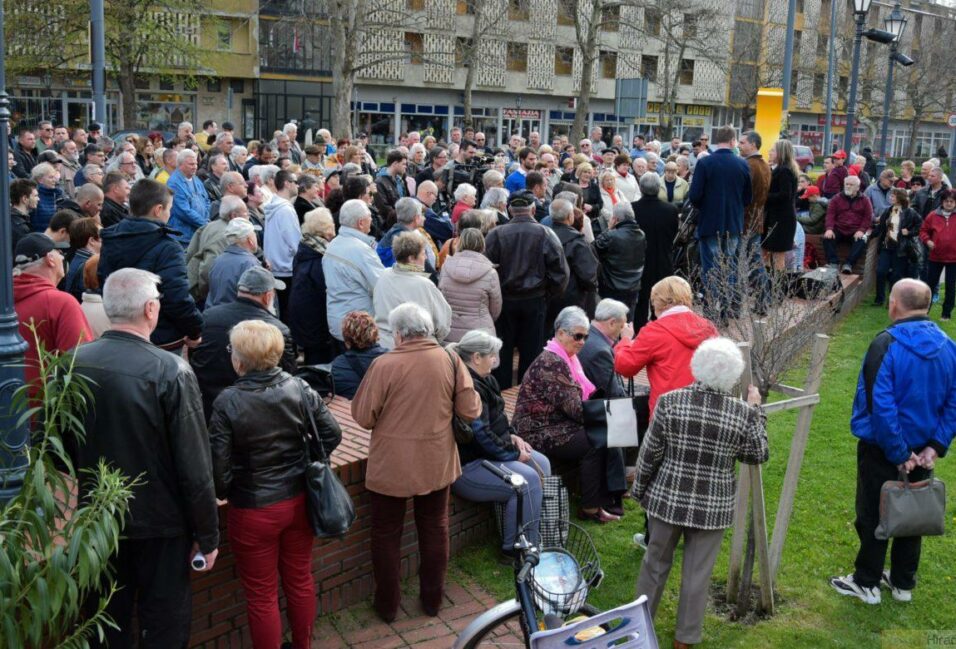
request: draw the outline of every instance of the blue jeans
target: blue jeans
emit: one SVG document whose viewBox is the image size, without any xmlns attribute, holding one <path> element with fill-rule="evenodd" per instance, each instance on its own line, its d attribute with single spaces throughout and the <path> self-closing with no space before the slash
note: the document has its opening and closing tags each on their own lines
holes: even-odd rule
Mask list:
<svg viewBox="0 0 956 649">
<path fill-rule="evenodd" d="M 482 467 L 481 460 L 475 460 L 462 466 L 462 476 L 452 484 L 452 491 L 456 496 L 475 502 L 506 502 L 503 524 L 502 550 L 513 550 L 517 529 L 516 524 L 517 494 L 511 487 L 505 484 L 497 477 Z M 542 486 L 538 473 L 532 465 L 514 461 L 493 463 L 523 476 L 527 483 L 521 525 L 535 524 L 529 529 L 534 535 L 529 534 L 530 539 L 537 538 L 537 527 L 536 523 L 540 516 L 542 493 Z M 545 475 L 550 475 L 551 468 L 549 459 L 538 451 L 532 451 L 532 458 Z"/>
<path fill-rule="evenodd" d="M 729 290 L 724 290 L 726 303 L 729 295 L 735 294 L 737 258 L 740 235 L 724 233 L 723 234 L 699 238 L 699 252 L 701 267 L 701 277 L 703 282 L 705 302 L 709 303 L 712 309 L 719 308 L 720 317 L 730 317 L 736 309 L 732 304 L 720 304 L 721 291 L 718 284 L 724 282 L 729 284 Z"/>
<path fill-rule="evenodd" d="M 899 280 L 908 277 L 914 278 L 919 274 L 915 263 L 910 262 L 906 257 L 899 256 L 897 250 L 893 249 L 881 248 L 878 257 L 876 273 L 876 301 L 882 303 L 884 299 L 888 282 L 889 289 Z"/>
</svg>

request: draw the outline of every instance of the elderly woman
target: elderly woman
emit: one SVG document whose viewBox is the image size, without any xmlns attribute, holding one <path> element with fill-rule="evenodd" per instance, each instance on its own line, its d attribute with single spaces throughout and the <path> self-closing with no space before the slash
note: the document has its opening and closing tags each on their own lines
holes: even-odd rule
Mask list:
<svg viewBox="0 0 956 649">
<path fill-rule="evenodd" d="M 647 595 L 652 615 L 656 613 L 672 565 L 674 551 L 680 539 L 684 538 L 681 580 L 674 647 L 681 649 L 700 642 L 711 576 L 725 529 L 733 523 L 736 486 L 735 465 L 737 461 L 755 465 L 766 462 L 769 456 L 765 416 L 760 409 L 760 393 L 750 385 L 746 402 L 730 394 L 742 374 L 744 362 L 737 345 L 727 338 L 716 338 L 702 343 L 690 361 L 695 384 L 663 395 L 640 451 L 632 494 L 648 512 L 652 534 L 637 580 L 637 595 Z"/>
<path fill-rule="evenodd" d="M 607 488 L 607 448 L 593 447 L 584 427 L 582 402 L 590 397 L 596 389 L 586 376 L 577 355 L 583 347 L 589 335 L 590 324 L 586 313 L 578 307 L 569 306 L 559 313 L 554 325 L 555 335 L 529 367 L 521 383 L 513 419 L 515 432 L 551 459 L 579 462 L 580 468 L 580 485 L 581 497 L 578 518 L 604 523 L 620 519 L 604 509 L 614 506 L 614 497 Z"/>
<path fill-rule="evenodd" d="M 336 394 L 349 399 L 353 398 L 372 361 L 389 351 L 379 345 L 379 331 L 373 316 L 363 311 L 350 311 L 342 321 L 342 335 L 346 351 L 335 357 L 330 366 Z"/>
<path fill-rule="evenodd" d="M 465 230 L 471 228 L 482 230 L 484 226 L 484 218 L 481 210 L 466 210 L 455 225 L 456 236 L 446 241 L 439 252 L 438 259 L 438 268 L 441 269 L 449 258 L 455 255 L 458 249 L 460 234 Z"/>
<path fill-rule="evenodd" d="M 461 469 L 452 426 L 452 416 L 456 415 L 470 422 L 481 414 L 481 403 L 466 365 L 441 348 L 434 339 L 434 326 L 427 311 L 416 304 L 403 304 L 389 313 L 389 326 L 395 338 L 395 349 L 377 360 L 368 370 L 351 405 L 351 412 L 356 422 L 371 433 L 365 484 L 370 496 L 372 566 L 375 584 L 374 608 L 383 620 L 391 622 L 397 614 L 401 596 L 400 580 L 402 539 L 407 499 L 413 498 L 420 557 L 420 600 L 426 614 L 436 616 L 441 606 L 449 553 L 448 509 L 450 485 L 461 476 Z"/>
<path fill-rule="evenodd" d="M 677 162 L 666 162 L 664 168 L 664 172 L 658 196 L 660 200 L 676 205 L 679 207 L 684 203 L 689 189 L 689 182 L 679 175 L 679 170 Z"/>
<path fill-rule="evenodd" d="M 692 179 L 692 172 L 689 157 L 686 155 L 679 155 L 676 160 L 677 168 L 677 176 L 683 179 L 689 184 Z M 665 166 L 665 172 L 666 170 L 666 164 Z"/>
<path fill-rule="evenodd" d="M 252 645 L 257 648 L 279 648 L 282 630 L 279 607 L 277 569 L 281 576 L 294 649 L 308 648 L 316 612 L 316 592 L 311 570 L 313 535 L 307 514 L 304 476 L 308 455 L 302 438 L 309 437 L 329 455 L 341 440 L 340 428 L 317 394 L 302 381 L 277 367 L 284 350 L 283 335 L 276 326 L 254 319 L 238 323 L 230 333 L 232 364 L 239 377 L 234 386 L 224 389 L 215 400 L 209 430 L 217 498 L 229 500 L 228 529 L 230 543 L 246 599 Z M 312 411 L 317 430 L 313 431 L 306 409 Z"/>
<path fill-rule="evenodd" d="M 598 234 L 607 230 L 609 221 L 614 208 L 618 203 L 631 202 L 626 200 L 623 194 L 617 187 L 617 178 L 615 172 L 610 170 L 602 173 L 600 177 L 600 190 L 602 201 L 602 205 L 598 220 L 599 225 L 596 229 Z"/>
<path fill-rule="evenodd" d="M 473 330 L 464 334 L 459 342 L 448 346 L 461 357 L 468 368 L 481 401 L 481 414 L 471 423 L 475 438 L 467 444 L 457 445 L 463 473 L 452 486 L 452 492 L 459 497 L 476 502 L 507 502 L 503 521 L 502 554 L 508 558 L 514 558 L 515 518 L 518 494 L 482 467 L 481 461 L 486 459 L 524 477 L 527 482 L 522 521 L 523 526 L 536 522 L 539 517 L 542 494 L 541 477 L 550 475 L 550 463 L 547 458 L 514 433 L 508 420 L 499 386 L 491 371 L 498 363 L 501 340 L 482 330 Z"/>
<path fill-rule="evenodd" d="M 302 235 L 293 262 L 293 271 L 288 304 L 289 318 L 288 323 L 295 343 L 304 350 L 306 366 L 331 362 L 333 356 L 332 340 L 328 325 L 326 307 L 326 286 L 322 263 L 328 244 L 336 236 L 331 211 L 321 206 L 306 213 L 301 227 Z"/>
<path fill-rule="evenodd" d="M 374 287 L 372 298 L 376 322 L 381 335 L 381 345 L 387 349 L 392 349 L 394 345 L 392 332 L 389 322 L 389 315 L 394 308 L 404 303 L 412 303 L 419 304 L 429 312 L 434 326 L 434 333 L 438 341 L 443 341 L 450 331 L 452 310 L 445 298 L 429 277 L 425 271 L 426 253 L 426 242 L 423 236 L 416 231 L 402 233 L 392 240 L 392 251 L 395 261 L 394 265 L 386 269 L 380 276 Z"/>
<path fill-rule="evenodd" d="M 481 209 L 490 209 L 495 211 L 496 215 L 497 225 L 503 225 L 510 220 L 507 214 L 507 205 L 509 194 L 508 190 L 502 187 L 495 186 L 487 189 L 483 197 L 481 204 Z M 485 174 L 487 178 L 490 171 Z"/>
<path fill-rule="evenodd" d="M 629 320 L 633 322 L 645 261 L 646 241 L 645 234 L 636 221 L 633 209 L 630 203 L 620 202 L 614 208 L 607 230 L 596 237 L 593 247 L 600 264 L 599 281 L 599 292 L 602 298 L 612 298 L 620 301 L 627 305 L 630 313 Z"/>
<path fill-rule="evenodd" d="M 43 233 L 47 228 L 53 215 L 57 210 L 57 205 L 66 199 L 65 194 L 59 186 L 60 180 L 60 173 L 54 165 L 44 162 L 34 166 L 31 172 L 31 180 L 36 183 L 39 196 L 39 200 L 31 219 L 33 231 Z"/>
<path fill-rule="evenodd" d="M 451 219 L 453 223 L 457 223 L 462 214 L 467 210 L 475 208 L 477 200 L 477 189 L 472 185 L 468 183 L 461 183 L 455 187 L 454 194 L 455 203 L 452 212 Z"/>
<path fill-rule="evenodd" d="M 458 253 L 448 258 L 443 266 L 439 284 L 439 288 L 450 306 L 452 312 L 449 332 L 445 341 L 458 342 L 466 332 L 473 330 L 483 330 L 492 334 L 496 333 L 494 323 L 500 314 L 502 305 L 502 298 L 498 275 L 494 266 L 484 254 L 485 241 L 480 229 L 468 228 L 458 237 Z"/>
</svg>

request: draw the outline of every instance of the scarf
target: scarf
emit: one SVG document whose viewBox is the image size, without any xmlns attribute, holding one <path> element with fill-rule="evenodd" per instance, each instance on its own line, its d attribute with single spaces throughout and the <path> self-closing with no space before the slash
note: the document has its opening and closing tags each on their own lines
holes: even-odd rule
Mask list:
<svg viewBox="0 0 956 649">
<path fill-rule="evenodd" d="M 545 346 L 545 350 L 553 353 L 563 360 L 569 369 L 573 379 L 578 384 L 582 391 L 582 399 L 587 400 L 596 390 L 594 384 L 589 381 L 585 375 L 582 367 L 580 361 L 577 356 L 570 357 L 565 350 L 555 339 L 551 339 Z"/>
<path fill-rule="evenodd" d="M 304 234 L 301 242 L 319 254 L 324 255 L 328 245 L 328 241 L 316 235 L 310 234 Z"/>
<path fill-rule="evenodd" d="M 894 205 L 891 210 L 887 226 L 887 233 L 888 241 L 895 244 L 898 238 L 898 234 L 901 212 L 900 205 Z"/>
<path fill-rule="evenodd" d="M 414 264 L 409 264 L 397 262 L 393 265 L 401 270 L 408 272 L 419 273 L 424 272 L 424 269 Z"/>
</svg>

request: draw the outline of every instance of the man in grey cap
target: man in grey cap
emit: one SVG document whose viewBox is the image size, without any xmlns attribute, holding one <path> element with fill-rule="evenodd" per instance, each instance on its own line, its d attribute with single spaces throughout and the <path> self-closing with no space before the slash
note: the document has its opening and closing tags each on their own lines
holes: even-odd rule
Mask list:
<svg viewBox="0 0 956 649">
<path fill-rule="evenodd" d="M 229 332 L 238 323 L 247 320 L 260 320 L 276 326 L 282 333 L 286 345 L 279 366 L 287 372 L 293 373 L 297 370 L 295 348 L 288 327 L 271 312 L 277 288 L 285 288 L 284 284 L 275 278 L 270 271 L 256 264 L 244 271 L 238 281 L 237 293 L 233 301 L 205 310 L 201 344 L 190 355 L 190 362 L 198 379 L 207 421 L 211 415 L 213 402 L 222 390 L 232 385 L 237 378 L 231 362 L 231 356 L 227 349 L 229 344 Z M 251 237 L 255 240 L 254 232 Z"/>
<path fill-rule="evenodd" d="M 255 255 L 258 249 L 258 242 L 255 228 L 247 219 L 237 218 L 229 222 L 223 232 L 225 247 L 215 259 L 206 273 L 208 290 L 205 306 L 206 309 L 235 301 L 240 279 L 248 269 L 261 265 L 259 260 Z"/>
<path fill-rule="evenodd" d="M 507 204 L 512 221 L 491 230 L 486 237 L 486 256 L 497 265 L 503 300 L 502 311 L 495 324 L 497 335 L 502 339 L 501 362 L 494 374 L 502 390 L 512 387 L 513 354 L 516 347 L 519 353 L 518 384 L 531 363 L 545 345 L 547 305 L 550 298 L 562 295 L 569 281 L 569 268 L 559 239 L 551 229 L 534 220 L 535 198 L 531 192 L 525 190 L 511 194 Z"/>
</svg>

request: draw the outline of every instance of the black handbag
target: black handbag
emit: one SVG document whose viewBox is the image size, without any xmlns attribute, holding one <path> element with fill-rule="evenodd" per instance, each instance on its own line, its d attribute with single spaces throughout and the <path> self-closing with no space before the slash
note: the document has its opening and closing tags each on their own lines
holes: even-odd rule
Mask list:
<svg viewBox="0 0 956 649">
<path fill-rule="evenodd" d="M 327 404 L 334 397 L 335 393 L 334 381 L 332 376 L 330 363 L 323 365 L 312 365 L 300 366 L 296 372 L 296 376 L 302 379 L 314 390 L 318 393 Z"/>
<path fill-rule="evenodd" d="M 356 517 L 354 505 L 351 498 L 332 468 L 320 441 L 318 431 L 305 389 L 300 384 L 303 406 L 307 413 L 310 426 L 304 435 L 306 471 L 305 475 L 308 518 L 315 536 L 321 538 L 343 536 L 349 529 Z"/>
<path fill-rule="evenodd" d="M 460 445 L 469 444 L 474 438 L 474 433 L 470 423 L 461 418 L 454 412 L 455 404 L 455 396 L 457 393 L 457 384 L 458 364 L 460 360 L 456 358 L 457 354 L 445 349 L 452 363 L 454 381 L 452 401 L 452 426 L 455 442 Z"/>
</svg>

